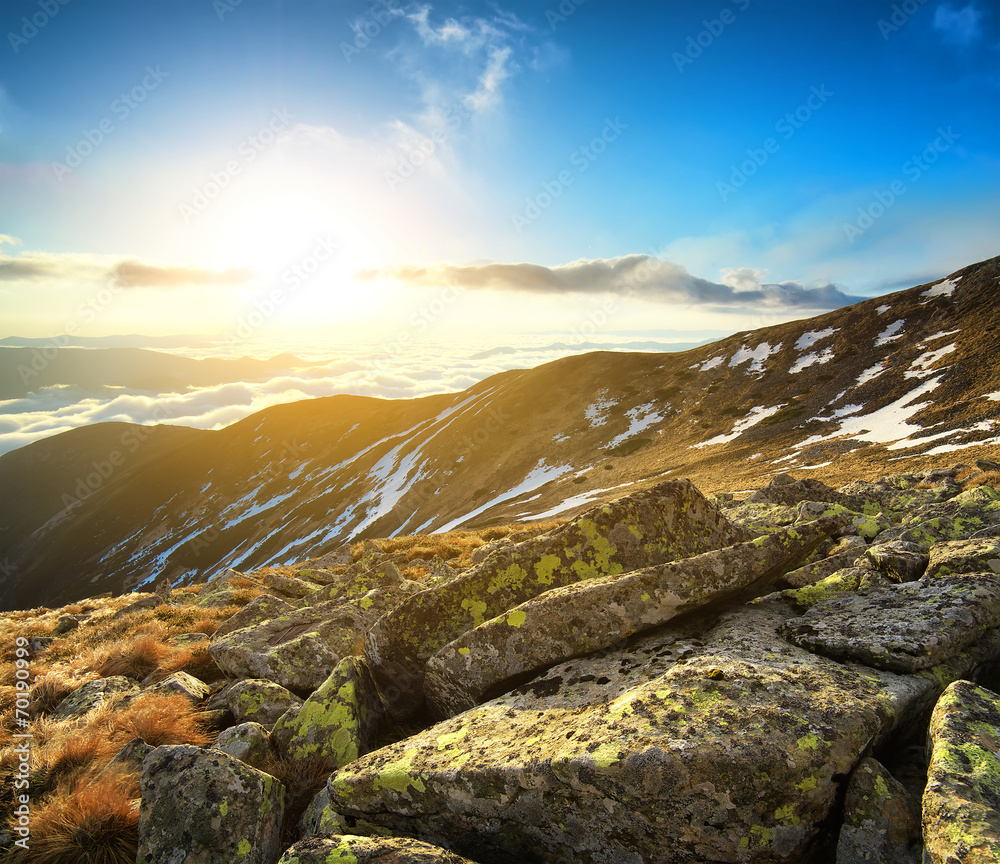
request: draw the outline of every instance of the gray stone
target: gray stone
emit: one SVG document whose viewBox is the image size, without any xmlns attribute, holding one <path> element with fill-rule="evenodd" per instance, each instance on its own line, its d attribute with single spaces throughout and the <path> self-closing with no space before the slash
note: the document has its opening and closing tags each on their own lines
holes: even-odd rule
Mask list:
<svg viewBox="0 0 1000 864">
<path fill-rule="evenodd" d="M 377 622 L 365 635 L 365 654 L 384 702 L 396 719 L 404 719 L 422 707 L 424 664 L 433 654 L 466 631 L 547 590 L 588 579 L 617 574 L 691 556 L 752 539 L 748 531 L 733 524 L 687 480 L 671 481 L 587 511 L 554 531 L 494 552 L 482 563 L 449 582 L 411 596 Z"/>
<path fill-rule="evenodd" d="M 141 780 L 141 803 L 139 816 L 137 864 L 273 864 L 280 851 L 280 831 L 284 810 L 285 788 L 279 781 L 218 750 L 206 750 L 188 745 L 159 746 L 144 759 Z"/>
<path fill-rule="evenodd" d="M 292 612 L 296 607 L 281 599 L 265 593 L 255 598 L 219 626 L 213 634 L 212 638 L 217 639 L 237 630 L 263 623 L 284 614 Z"/>
<path fill-rule="evenodd" d="M 859 567 L 848 567 L 839 570 L 816 583 L 798 588 L 789 589 L 781 592 L 782 596 L 798 608 L 804 610 L 823 602 L 834 596 L 848 592 L 852 593 L 866 589 L 887 587 L 892 584 L 885 576 L 877 571 Z"/>
<path fill-rule="evenodd" d="M 839 595 L 814 605 L 801 617 L 792 620 L 782 627 L 782 634 L 799 646 L 839 660 L 849 660 L 897 672 L 914 672 L 939 664 L 980 638 L 986 630 L 1000 625 L 1000 576 L 993 574 L 962 574 Z"/>
<path fill-rule="evenodd" d="M 270 745 L 270 739 L 267 729 L 261 724 L 254 722 L 245 722 L 224 730 L 219 735 L 213 747 L 247 764 L 259 763 L 267 755 Z"/>
<path fill-rule="evenodd" d="M 335 767 L 343 766 L 369 750 L 375 738 L 382 712 L 382 707 L 363 658 L 348 657 L 343 659 L 326 681 L 295 711 L 282 716 L 273 730 L 274 738 L 280 742 L 285 753 L 293 760 L 304 760 L 314 757 L 324 757 Z"/>
<path fill-rule="evenodd" d="M 892 523 L 881 511 L 870 508 L 864 511 L 851 510 L 840 504 L 809 501 L 803 501 L 797 507 L 798 521 L 809 521 L 826 517 L 840 516 L 849 519 L 849 527 L 845 529 L 845 533 L 854 533 L 870 541 L 883 531 L 892 527 Z"/>
<path fill-rule="evenodd" d="M 914 801 L 903 786 L 877 760 L 866 757 L 856 767 L 847 785 L 843 821 L 837 847 L 837 864 L 921 864 L 921 819 L 919 802 Z"/>
<path fill-rule="evenodd" d="M 343 657 L 353 655 L 360 646 L 362 636 L 375 622 L 391 602 L 388 597 L 365 595 L 355 601 L 341 602 L 337 600 L 284 614 L 256 626 L 234 631 L 213 641 L 208 650 L 220 669 L 232 677 L 265 678 L 294 691 L 311 692 L 323 683 Z"/>
<path fill-rule="evenodd" d="M 209 694 L 211 687 L 199 679 L 183 671 L 179 671 L 156 683 L 143 689 L 147 692 L 170 694 L 174 693 L 183 695 L 194 704 L 198 704 Z"/>
<path fill-rule="evenodd" d="M 928 562 L 928 553 L 918 544 L 901 541 L 890 541 L 874 544 L 867 549 L 864 555 L 865 565 L 882 573 L 895 582 L 910 582 L 920 578 L 926 570 Z"/>
<path fill-rule="evenodd" d="M 832 555 L 804 565 L 784 574 L 782 578 L 784 582 L 796 588 L 814 584 L 840 570 L 854 565 L 858 555 L 854 549 L 843 553 Z"/>
<path fill-rule="evenodd" d="M 787 643 L 775 631 L 793 612 L 783 602 L 762 602 L 721 614 L 717 622 L 693 620 L 664 628 L 624 649 L 565 662 L 510 693 L 356 760 L 329 778 L 327 799 L 313 822 L 367 824 L 448 847 L 482 864 L 515 862 L 798 861 L 842 801 L 842 780 L 869 749 L 882 746 L 895 728 L 931 706 L 946 682 L 996 654 L 1000 640 L 985 640 L 933 670 L 905 676 L 834 662 Z"/>
<path fill-rule="evenodd" d="M 935 706 L 930 725 L 931 755 L 926 786 L 923 797 L 923 832 L 927 861 L 931 864 L 995 864 L 1000 858 L 1000 696 L 965 680 L 950 685 Z"/>
<path fill-rule="evenodd" d="M 476 864 L 467 859 L 447 850 L 421 841 L 403 837 L 366 837 L 347 835 L 300 840 L 285 852 L 277 864 L 332 864 L 336 862 L 355 864 Z"/>
<path fill-rule="evenodd" d="M 314 583 L 299 578 L 284 576 L 270 572 L 265 572 L 262 577 L 262 584 L 266 587 L 273 589 L 281 594 L 294 599 L 304 598 L 317 590 L 318 586 Z"/>
<path fill-rule="evenodd" d="M 229 710 L 237 723 L 254 722 L 270 728 L 290 707 L 300 705 L 302 701 L 287 689 L 272 681 L 257 679 L 240 679 L 231 683 L 212 696 L 205 708 L 210 709 L 225 708 Z"/>
<path fill-rule="evenodd" d="M 504 681 L 569 658 L 621 645 L 624 639 L 712 603 L 732 602 L 764 593 L 773 581 L 805 559 L 818 544 L 841 527 L 840 520 L 826 520 L 789 528 L 753 541 L 617 576 L 607 576 L 552 589 L 471 630 L 444 647 L 427 662 L 425 688 L 428 705 L 436 717 L 448 717 L 473 707 Z"/>
<path fill-rule="evenodd" d="M 140 692 L 138 686 L 124 676 L 113 676 L 84 683 L 62 700 L 50 716 L 53 720 L 63 720 L 73 717 L 80 717 L 120 696 L 136 693 Z"/>
<path fill-rule="evenodd" d="M 931 579 L 944 575 L 962 573 L 991 572 L 1000 575 L 1000 539 L 969 539 L 946 542 L 938 542 L 931 546 L 927 568 L 927 578 Z"/>
</svg>

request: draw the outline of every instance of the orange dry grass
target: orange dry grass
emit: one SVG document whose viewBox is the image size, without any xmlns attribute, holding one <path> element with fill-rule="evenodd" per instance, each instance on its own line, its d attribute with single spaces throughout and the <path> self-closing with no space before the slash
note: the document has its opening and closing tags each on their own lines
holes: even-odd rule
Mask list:
<svg viewBox="0 0 1000 864">
<path fill-rule="evenodd" d="M 167 659 L 176 653 L 176 648 L 163 642 L 162 637 L 152 634 L 145 634 L 137 637 L 126 643 L 103 649 L 98 649 L 87 667 L 104 677 L 123 676 L 136 680 L 142 680 L 161 667 Z"/>
<path fill-rule="evenodd" d="M 89 714 L 86 721 L 87 734 L 100 735 L 112 743 L 115 752 L 134 738 L 140 737 L 149 745 L 185 744 L 204 745 L 211 740 L 207 733 L 205 720 L 188 699 L 180 694 L 150 694 L 138 696 L 126 706 L 120 707 L 119 700 L 108 704 Z"/>
<path fill-rule="evenodd" d="M 48 799 L 32 808 L 30 850 L 14 849 L 5 860 L 17 864 L 133 864 L 137 857 L 138 836 L 138 808 L 134 805 L 139 796 L 138 779 L 134 773 L 112 772 L 87 782 L 86 778 L 63 784 Z"/>
<path fill-rule="evenodd" d="M 1000 489 L 1000 471 L 988 471 L 986 472 L 978 472 L 969 477 L 963 484 L 964 489 L 970 489 L 976 487 L 985 485 L 996 489 Z"/>
<path fill-rule="evenodd" d="M 84 682 L 53 672 L 49 672 L 45 675 L 36 678 L 30 690 L 30 712 L 33 717 L 49 713 L 54 710 L 63 699 Z"/>
<path fill-rule="evenodd" d="M 286 788 L 284 820 L 282 826 L 283 845 L 290 845 L 296 838 L 299 820 L 312 798 L 322 789 L 330 775 L 336 770 L 336 763 L 327 757 L 316 756 L 301 760 L 294 760 L 271 751 L 259 764 L 254 766 L 279 780 Z"/>
</svg>

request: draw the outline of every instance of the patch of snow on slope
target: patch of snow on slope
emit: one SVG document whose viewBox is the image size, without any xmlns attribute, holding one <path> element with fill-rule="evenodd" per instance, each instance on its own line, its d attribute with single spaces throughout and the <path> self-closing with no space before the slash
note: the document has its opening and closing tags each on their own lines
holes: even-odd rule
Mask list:
<svg viewBox="0 0 1000 864">
<path fill-rule="evenodd" d="M 938 296 L 951 296 L 958 285 L 958 280 L 954 280 L 946 279 L 936 284 L 926 291 L 922 292 L 921 296 L 928 299 Z"/>
<path fill-rule="evenodd" d="M 835 357 L 834 348 L 828 348 L 819 353 L 811 353 L 803 356 L 790 368 L 789 373 L 797 373 L 814 364 L 827 362 Z"/>
<path fill-rule="evenodd" d="M 859 387 L 867 383 L 882 374 L 886 369 L 881 361 L 873 366 L 863 371 L 858 378 L 855 387 Z"/>
<path fill-rule="evenodd" d="M 875 343 L 876 347 L 887 345 L 901 337 L 902 333 L 898 332 L 905 326 L 905 319 L 899 319 L 892 323 L 884 330 L 880 334 Z"/>
<path fill-rule="evenodd" d="M 907 438 L 890 445 L 887 449 L 892 450 L 907 449 L 920 446 L 933 441 L 979 431 L 991 431 L 1000 425 L 1000 421 L 989 419 L 975 424 L 969 427 L 955 428 L 917 438 Z M 978 440 L 966 443 L 956 443 L 941 445 L 933 450 L 936 452 L 949 452 L 963 447 L 993 443 L 989 441 Z"/>
<path fill-rule="evenodd" d="M 495 497 L 486 503 L 472 511 L 463 515 L 436 529 L 433 533 L 445 533 L 454 529 L 458 526 L 492 507 L 538 488 L 546 483 L 574 470 L 572 466 L 566 465 L 547 466 L 543 457 L 519 485 Z"/>
<path fill-rule="evenodd" d="M 590 422 L 591 428 L 600 426 L 607 422 L 607 412 L 614 404 L 613 400 L 606 399 L 599 395 L 598 399 L 585 410 L 585 416 Z"/>
<path fill-rule="evenodd" d="M 879 315 L 883 314 L 891 309 L 891 305 L 880 305 L 876 310 Z"/>
<path fill-rule="evenodd" d="M 388 515 L 416 482 L 422 478 L 422 471 L 414 468 L 422 454 L 419 449 L 415 450 L 399 462 L 399 452 L 405 444 L 401 443 L 384 455 L 368 472 L 375 482 L 369 492 L 360 500 L 359 504 L 377 503 L 365 513 L 365 518 L 352 530 L 352 536 L 356 536 L 381 517 Z"/>
<path fill-rule="evenodd" d="M 796 350 L 803 350 L 832 335 L 837 332 L 837 328 L 833 327 L 818 331 L 810 331 L 806 332 L 799 338 L 795 344 Z"/>
<path fill-rule="evenodd" d="M 769 343 L 763 342 L 751 351 L 744 345 L 734 354 L 729 363 L 729 367 L 732 368 L 748 361 L 752 361 L 748 371 L 751 372 L 763 372 L 763 363 L 774 353 L 780 350 L 780 345 L 772 347 Z"/>
<path fill-rule="evenodd" d="M 696 364 L 693 368 L 697 367 L 701 371 L 708 371 L 721 365 L 725 359 L 723 356 L 716 356 L 706 361 L 699 366 Z"/>
<path fill-rule="evenodd" d="M 908 419 L 931 403 L 926 401 L 920 402 L 915 401 L 933 391 L 940 382 L 940 376 L 928 380 L 890 404 L 866 414 L 843 417 L 839 431 L 811 436 L 795 445 L 799 449 L 824 441 L 848 438 L 856 440 L 887 444 L 907 438 L 914 433 L 922 431 L 921 426 L 908 423 Z"/>
<path fill-rule="evenodd" d="M 570 436 L 563 434 L 556 434 L 551 440 L 555 443 L 561 443 L 565 441 L 570 440 Z"/>
<path fill-rule="evenodd" d="M 909 370 L 903 373 L 905 378 L 923 378 L 930 374 L 932 366 L 942 357 L 956 349 L 956 343 L 951 343 L 937 350 L 926 352 L 912 362 Z"/>
<path fill-rule="evenodd" d="M 646 428 L 664 419 L 663 415 L 656 411 L 652 402 L 629 409 L 626 413 L 630 420 L 630 425 L 629 429 L 613 438 L 609 446 L 614 447 Z"/>
<path fill-rule="evenodd" d="M 722 434 L 700 443 L 693 445 L 691 449 L 700 449 L 709 446 L 730 441 L 736 438 L 748 429 L 780 410 L 782 406 L 778 405 L 765 408 L 758 406 L 752 408 L 749 415 L 737 421 L 729 434 Z"/>
<path fill-rule="evenodd" d="M 986 398 L 993 401 L 1000 401 L 1000 391 L 993 393 L 985 395 L 985 399 Z"/>
</svg>

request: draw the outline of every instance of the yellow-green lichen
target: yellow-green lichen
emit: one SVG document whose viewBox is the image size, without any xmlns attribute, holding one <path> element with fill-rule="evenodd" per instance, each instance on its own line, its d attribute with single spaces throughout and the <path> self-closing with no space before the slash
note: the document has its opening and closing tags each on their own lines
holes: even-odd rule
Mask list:
<svg viewBox="0 0 1000 864">
<path fill-rule="evenodd" d="M 238 845 L 237 852 L 240 856 L 244 858 L 248 856 L 252 850 L 252 845 L 247 838 L 243 838 Z"/>
<path fill-rule="evenodd" d="M 487 604 L 483 601 L 468 599 L 464 599 L 461 604 L 462 608 L 469 612 L 473 619 L 474 626 L 478 626 L 485 622 L 485 614 L 487 610 Z"/>
<path fill-rule="evenodd" d="M 419 775 L 411 774 L 412 764 L 417 752 L 413 750 L 405 754 L 403 758 L 389 763 L 380 770 L 374 781 L 374 791 L 388 789 L 401 794 L 407 794 L 411 786 L 419 792 L 427 791 L 425 785 Z"/>
<path fill-rule="evenodd" d="M 524 623 L 526 619 L 526 614 L 523 610 L 514 610 L 509 613 L 506 620 L 509 625 L 516 628 L 520 628 Z"/>
<path fill-rule="evenodd" d="M 558 556 L 551 554 L 544 554 L 534 566 L 536 577 L 539 584 L 548 585 L 553 582 L 556 569 L 562 565 L 562 561 Z"/>
</svg>

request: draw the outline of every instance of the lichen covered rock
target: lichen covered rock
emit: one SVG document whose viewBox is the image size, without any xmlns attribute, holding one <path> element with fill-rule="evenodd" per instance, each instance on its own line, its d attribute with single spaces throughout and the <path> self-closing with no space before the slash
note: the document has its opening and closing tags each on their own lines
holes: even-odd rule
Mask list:
<svg viewBox="0 0 1000 864">
<path fill-rule="evenodd" d="M 433 845 L 405 837 L 377 838 L 347 835 L 319 838 L 312 838 L 300 841 L 285 852 L 278 864 L 353 864 L 476 864 L 456 854 Z"/>
<path fill-rule="evenodd" d="M 921 826 L 919 802 L 913 800 L 902 785 L 877 760 L 867 757 L 858 764 L 847 785 L 844 809 L 844 819 L 837 846 L 837 864 L 920 864 Z"/>
<path fill-rule="evenodd" d="M 803 560 L 822 541 L 842 525 L 837 519 L 787 529 L 749 542 L 621 575 L 592 579 L 552 589 L 467 632 L 443 648 L 427 662 L 425 688 L 429 707 L 437 717 L 451 716 L 477 705 L 493 687 L 513 677 L 577 656 L 619 645 L 628 637 L 715 602 L 732 601 L 766 592 L 769 584 Z"/>
<path fill-rule="evenodd" d="M 750 532 L 733 524 L 687 480 L 672 481 L 592 509 L 554 531 L 496 551 L 481 564 L 449 582 L 413 595 L 375 624 L 365 637 L 365 653 L 384 702 L 397 719 L 405 718 L 420 708 L 423 701 L 422 685 L 424 665 L 431 656 L 461 634 L 547 590 L 588 579 L 619 574 L 751 540 Z"/>
<path fill-rule="evenodd" d="M 272 864 L 280 850 L 280 831 L 284 808 L 285 787 L 274 778 L 218 750 L 204 750 L 190 745 L 158 746 L 142 763 L 138 864 Z"/>
<path fill-rule="evenodd" d="M 273 729 L 273 735 L 282 745 L 288 756 L 296 761 L 318 756 L 328 758 L 334 767 L 344 766 L 369 750 L 375 736 L 381 714 L 381 706 L 363 659 L 358 657 L 346 657 L 337 667 L 325 682 L 307 698 L 298 710 L 282 717 Z"/>
<path fill-rule="evenodd" d="M 979 639 L 986 630 L 1000 625 L 1000 576 L 993 574 L 963 574 L 839 595 L 810 607 L 802 617 L 791 620 L 782 627 L 781 633 L 797 645 L 840 660 L 850 660 L 897 672 L 915 672 L 939 664 Z"/>
<path fill-rule="evenodd" d="M 865 551 L 862 564 L 882 573 L 894 582 L 910 582 L 920 578 L 925 572 L 928 562 L 928 554 L 921 545 L 904 541 L 890 541 L 874 544 Z"/>
<path fill-rule="evenodd" d="M 109 676 L 84 683 L 62 700 L 50 716 L 55 720 L 62 720 L 74 717 L 79 717 L 121 696 L 138 693 L 140 688 L 125 676 Z"/>
<path fill-rule="evenodd" d="M 448 847 L 483 864 L 511 862 L 718 861 L 800 861 L 840 798 L 842 780 L 871 746 L 877 746 L 903 718 L 930 705 L 947 682 L 984 658 L 977 645 L 945 666 L 909 677 L 838 663 L 788 644 L 776 631 L 795 612 L 777 598 L 722 614 L 717 623 L 696 620 L 664 628 L 626 648 L 562 663 L 524 686 L 409 738 L 367 754 L 334 774 L 328 782 L 329 807 L 346 821 L 366 822 Z"/>
<path fill-rule="evenodd" d="M 932 749 L 927 784 L 923 798 L 923 831 L 927 860 L 934 864 L 993 864 L 1000 859 L 1000 696 L 964 680 L 949 686 L 934 708 L 930 730 Z"/>
<path fill-rule="evenodd" d="M 229 728 L 220 733 L 213 747 L 241 761 L 251 764 L 265 757 L 269 749 L 269 735 L 267 730 L 263 725 L 253 722 L 245 722 Z"/>
<path fill-rule="evenodd" d="M 334 601 L 290 612 L 255 626 L 234 631 L 211 643 L 209 652 L 219 667 L 231 677 L 266 678 L 294 691 L 311 692 L 323 683 L 343 657 L 354 653 L 364 633 L 384 611 L 384 605 L 367 595 L 356 601 L 344 602 Z"/>
<path fill-rule="evenodd" d="M 206 704 L 207 709 L 225 708 L 230 712 L 237 723 L 254 722 L 270 727 L 291 707 L 301 704 L 301 700 L 285 688 L 271 681 L 256 679 L 240 679 L 229 684 L 212 696 Z"/>
<path fill-rule="evenodd" d="M 992 572 L 1000 575 L 1000 539 L 969 539 L 936 543 L 930 547 L 929 562 L 927 568 L 927 578 L 933 578 L 945 575 L 959 573 Z"/>
</svg>

